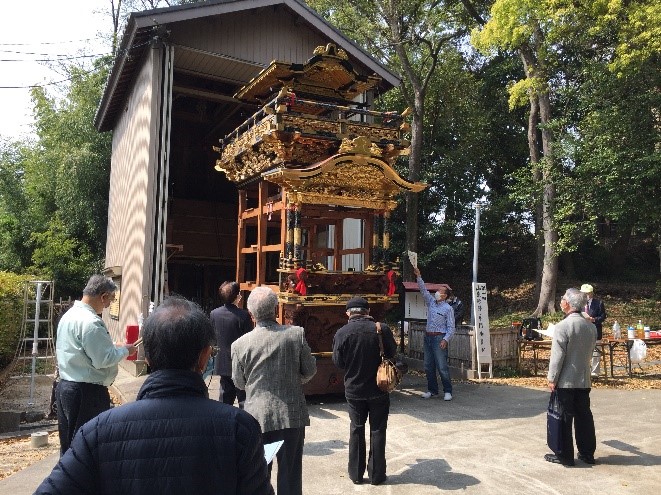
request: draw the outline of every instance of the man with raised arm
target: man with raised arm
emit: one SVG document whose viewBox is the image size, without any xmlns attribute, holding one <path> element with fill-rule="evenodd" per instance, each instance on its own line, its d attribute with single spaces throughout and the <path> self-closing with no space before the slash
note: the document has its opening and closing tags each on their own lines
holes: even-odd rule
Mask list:
<svg viewBox="0 0 661 495">
<path fill-rule="evenodd" d="M 448 294 L 447 287 L 443 286 L 432 296 L 426 287 L 418 267 L 414 267 L 414 271 L 421 294 L 427 306 L 428 313 L 424 341 L 424 364 L 428 387 L 426 392 L 421 395 L 424 400 L 438 395 L 439 389 L 436 374 L 437 370 L 440 375 L 444 393 L 444 401 L 452 401 L 452 387 L 448 359 L 448 345 L 455 331 L 455 321 L 453 309 L 446 301 Z"/>
</svg>

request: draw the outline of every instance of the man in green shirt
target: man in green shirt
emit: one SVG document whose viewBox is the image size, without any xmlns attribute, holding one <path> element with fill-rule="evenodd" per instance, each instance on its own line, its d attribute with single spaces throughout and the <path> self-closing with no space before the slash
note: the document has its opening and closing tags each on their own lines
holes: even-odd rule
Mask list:
<svg viewBox="0 0 661 495">
<path fill-rule="evenodd" d="M 75 301 L 73 306 L 62 316 L 57 329 L 56 351 L 60 380 L 57 386 L 56 395 L 59 435 L 62 455 L 66 452 L 78 428 L 102 412 L 110 408 L 110 397 L 107 387 L 112 384 L 118 373 L 118 363 L 126 357 L 135 353 L 137 348 L 130 344 L 115 346 L 105 324 L 99 315 L 114 301 L 117 287 L 111 279 L 102 275 L 93 275 L 89 280 L 80 301 Z"/>
</svg>

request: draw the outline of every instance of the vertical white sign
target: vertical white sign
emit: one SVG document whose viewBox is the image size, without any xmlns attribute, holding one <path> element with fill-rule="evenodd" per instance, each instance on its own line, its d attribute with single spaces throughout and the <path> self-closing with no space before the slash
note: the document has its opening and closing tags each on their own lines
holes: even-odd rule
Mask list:
<svg viewBox="0 0 661 495">
<path fill-rule="evenodd" d="M 485 283 L 472 283 L 474 308 L 475 333 L 477 352 L 477 358 L 478 370 L 482 364 L 491 364 L 492 360 L 490 340 L 490 331 L 488 315 L 487 292 Z"/>
</svg>

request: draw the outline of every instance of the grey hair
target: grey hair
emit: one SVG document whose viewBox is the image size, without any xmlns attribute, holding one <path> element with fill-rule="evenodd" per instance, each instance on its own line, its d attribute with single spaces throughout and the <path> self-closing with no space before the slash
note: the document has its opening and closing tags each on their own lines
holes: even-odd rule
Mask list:
<svg viewBox="0 0 661 495">
<path fill-rule="evenodd" d="M 117 286 L 111 278 L 100 274 L 96 274 L 91 276 L 86 286 L 83 290 L 83 295 L 90 296 L 99 296 L 104 293 L 113 293 L 117 291 Z"/>
<path fill-rule="evenodd" d="M 252 290 L 247 300 L 247 308 L 251 315 L 252 315 L 256 322 L 265 321 L 271 321 L 275 320 L 275 310 L 278 303 L 278 298 L 274 291 L 267 287 L 258 287 Z"/>
<path fill-rule="evenodd" d="M 571 309 L 577 311 L 581 311 L 585 305 L 587 301 L 587 295 L 575 288 L 570 288 L 565 291 L 564 297 Z"/>
</svg>

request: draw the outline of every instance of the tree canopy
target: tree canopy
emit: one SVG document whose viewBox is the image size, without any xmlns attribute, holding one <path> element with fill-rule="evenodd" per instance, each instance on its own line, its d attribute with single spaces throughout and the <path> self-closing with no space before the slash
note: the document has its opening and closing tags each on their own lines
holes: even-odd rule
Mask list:
<svg viewBox="0 0 661 495">
<path fill-rule="evenodd" d="M 633 236 L 649 238 L 658 251 L 661 247 L 661 216 L 657 204 L 661 188 L 659 58 L 661 39 L 661 4 L 650 0 L 575 2 L 558 0 L 424 1 L 310 0 L 308 4 L 402 79 L 402 85 L 375 102 L 381 111 L 412 109 L 411 156 L 396 165 L 401 174 L 430 184 L 424 192 L 404 199 L 391 217 L 393 251 L 416 249 L 432 278 L 460 284 L 470 280 L 475 203 L 482 203 L 481 269 L 512 283 L 536 277 L 541 289 L 537 313 L 554 310 L 558 271 L 590 277 L 624 273 L 627 248 Z M 0 137 L 0 270 L 37 273 L 56 278 L 63 295 L 77 295 L 85 277 L 103 265 L 107 220 L 111 135 L 97 133 L 92 124 L 111 61 L 100 57 L 91 67 L 65 66 L 70 81 L 59 98 L 38 87 L 33 92 L 36 136 L 16 143 Z M 189 1 L 111 1 L 112 27 L 108 27 L 115 48 L 127 8 L 156 8 Z M 537 255 L 539 269 L 535 274 L 534 260 Z"/>
</svg>

